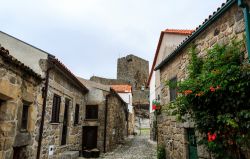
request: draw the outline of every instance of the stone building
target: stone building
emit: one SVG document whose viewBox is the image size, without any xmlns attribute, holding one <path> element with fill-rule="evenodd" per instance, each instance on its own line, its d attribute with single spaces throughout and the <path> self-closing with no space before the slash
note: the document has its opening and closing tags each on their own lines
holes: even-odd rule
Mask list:
<svg viewBox="0 0 250 159">
<path fill-rule="evenodd" d="M 135 113 L 134 106 L 132 104 L 133 95 L 132 94 L 132 86 L 128 85 L 111 85 L 111 86 L 119 95 L 127 104 L 128 108 L 128 114 L 129 112 L 128 119 L 128 134 L 130 135 L 134 134 L 135 130 L 134 131 L 135 127 Z"/>
<path fill-rule="evenodd" d="M 146 87 L 147 80 L 149 75 L 149 62 L 141 58 L 134 55 L 128 55 L 125 57 L 119 58 L 117 64 L 117 79 L 119 80 L 123 80 L 127 81 L 132 85 L 133 99 L 133 105 L 135 106 L 139 105 L 143 108 L 147 109 L 149 104 L 148 99 L 149 95 L 149 91 Z"/>
<path fill-rule="evenodd" d="M 44 106 L 42 111 L 42 122 L 43 122 L 40 126 L 42 137 L 41 135 L 42 140 L 38 140 L 41 142 L 41 148 L 38 147 L 38 151 L 41 150 L 40 158 L 61 157 L 66 157 L 71 156 L 75 157 L 79 156 L 79 152 L 82 148 L 82 125 L 83 117 L 85 112 L 86 98 L 86 94 L 88 90 L 62 63 L 53 56 L 48 56 L 47 65 L 45 70 L 47 71 L 46 76 L 45 91 Z"/>
<path fill-rule="evenodd" d="M 143 108 L 147 110 L 149 105 L 148 99 L 149 95 L 149 91 L 146 87 L 147 80 L 149 75 L 149 62 L 141 58 L 131 54 L 125 57 L 119 58 L 117 61 L 117 79 L 110 79 L 94 76 L 90 78 L 90 80 L 95 82 L 100 83 L 107 85 L 115 85 L 128 84 L 132 86 L 133 100 L 132 102 L 134 106 L 139 105 Z"/>
<path fill-rule="evenodd" d="M 42 106 L 43 102 L 42 97 L 42 80 L 41 76 L 36 73 L 28 67 L 19 61 L 9 54 L 9 51 L 1 47 L 0 50 L 0 159 L 6 159 L 35 158 L 37 150 L 37 139 L 36 139 L 38 131 L 37 123 L 39 118 L 39 110 Z"/>
<path fill-rule="evenodd" d="M 150 89 L 150 93 L 149 98 L 150 102 L 149 106 L 150 120 L 150 139 L 156 141 L 156 117 L 152 108 L 153 102 L 154 100 L 159 101 L 160 101 L 161 97 L 161 89 L 165 86 L 161 85 L 160 78 L 160 70 L 154 71 L 155 67 L 156 66 L 162 62 L 165 57 L 172 51 L 189 35 L 194 31 L 192 30 L 187 30 L 171 29 L 167 29 L 163 31 L 161 31 L 161 32 L 158 44 L 156 50 L 152 66 L 150 71 L 149 76 L 147 83 L 147 87 L 151 88 Z"/>
<path fill-rule="evenodd" d="M 152 104 L 154 100 L 160 101 L 161 97 L 161 90 L 164 86 L 165 85 L 161 85 L 160 78 L 160 72 L 159 70 L 155 71 L 154 70 L 156 66 L 162 62 L 164 58 L 170 54 L 185 38 L 193 32 L 193 30 L 183 30 L 171 29 L 167 29 L 163 31 L 161 31 L 161 32 L 158 44 L 156 50 L 152 66 L 150 71 L 149 76 L 147 83 L 147 87 L 151 88 L 150 89 L 150 105 L 149 109 L 150 115 L 150 139 L 156 141 L 156 127 L 155 123 L 156 123 L 155 118 L 154 111 L 152 108 Z"/>
<path fill-rule="evenodd" d="M 228 44 L 232 38 L 243 39 L 245 27 L 245 22 L 243 14 L 242 9 L 237 5 L 236 0 L 229 0 L 220 8 L 206 19 L 203 24 L 196 28 L 196 30 L 187 38 L 173 51 L 158 65 L 156 66 L 155 70 L 160 70 L 160 81 L 162 85 L 167 80 L 174 80 L 180 81 L 186 78 L 188 74 L 187 70 L 188 58 L 188 54 L 189 44 L 193 43 L 196 47 L 198 52 L 198 56 L 202 57 L 206 55 L 206 49 L 210 48 L 216 43 L 224 44 Z M 193 144 L 194 142 L 189 141 L 189 139 L 195 139 L 195 132 L 193 123 L 190 122 L 182 123 L 177 122 L 174 116 L 168 116 L 162 113 L 158 118 L 158 145 L 165 145 L 167 158 L 173 158 L 177 159 L 190 158 L 190 156 L 194 156 L 196 158 L 210 158 L 204 147 Z M 174 90 L 164 87 L 161 91 L 161 104 L 166 104 L 170 102 L 176 95 Z M 250 158 L 250 156 L 246 154 L 246 158 Z M 249 0 L 246 0 L 247 4 L 249 4 Z"/>
<path fill-rule="evenodd" d="M 36 141 L 33 146 L 34 150 L 32 153 L 36 153 L 36 156 L 28 157 L 26 158 L 63 158 L 67 158 L 71 157 L 75 158 L 79 156 L 79 152 L 82 148 L 82 122 L 85 111 L 86 94 L 88 90 L 74 75 L 71 71 L 66 68 L 63 64 L 52 55 L 44 51 L 22 41 L 5 33 L 0 32 L 0 42 L 10 48 L 10 54 L 29 67 L 42 77 L 44 80 L 42 86 L 42 99 L 38 100 L 42 102 L 37 109 L 37 119 L 35 123 L 35 130 L 34 137 Z"/>
<path fill-rule="evenodd" d="M 87 94 L 86 101 L 86 110 L 83 116 L 84 119 L 83 124 L 83 150 L 89 150 L 97 148 L 102 152 L 107 152 L 112 150 L 118 146 L 118 144 L 123 143 L 125 138 L 128 134 L 128 111 L 127 104 L 121 97 L 112 87 L 91 81 L 78 77 L 79 80 L 89 89 L 89 93 Z"/>
</svg>

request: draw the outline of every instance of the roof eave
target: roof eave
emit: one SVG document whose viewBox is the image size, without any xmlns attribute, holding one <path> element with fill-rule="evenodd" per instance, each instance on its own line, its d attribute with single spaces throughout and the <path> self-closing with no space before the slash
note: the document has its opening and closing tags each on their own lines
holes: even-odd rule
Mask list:
<svg viewBox="0 0 250 159">
<path fill-rule="evenodd" d="M 205 22 L 195 31 L 185 40 L 181 43 L 177 49 L 175 50 L 168 56 L 154 69 L 155 71 L 162 68 L 165 64 L 178 54 L 179 52 L 180 51 L 195 38 L 206 28 L 216 20 L 220 17 L 221 13 L 222 14 L 233 5 L 236 1 L 237 0 L 230 0 L 219 10 L 209 19 Z"/>
<path fill-rule="evenodd" d="M 71 79 L 75 82 L 78 87 L 82 89 L 82 90 L 85 94 L 88 93 L 89 90 L 78 80 L 76 76 L 72 73 L 62 64 L 61 63 L 60 61 L 55 58 L 51 57 L 50 56 L 49 61 L 56 65 L 59 69 L 63 70 L 63 72 L 64 72 L 68 75 L 69 75 Z"/>
</svg>

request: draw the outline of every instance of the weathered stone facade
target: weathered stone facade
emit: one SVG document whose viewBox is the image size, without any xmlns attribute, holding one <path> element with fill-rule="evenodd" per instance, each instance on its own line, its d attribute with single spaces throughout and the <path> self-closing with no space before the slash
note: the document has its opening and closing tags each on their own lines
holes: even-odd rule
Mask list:
<svg viewBox="0 0 250 159">
<path fill-rule="evenodd" d="M 146 83 L 148 78 L 149 72 L 148 73 L 149 66 L 149 62 L 143 59 L 133 55 L 128 55 L 125 57 L 119 58 L 117 64 L 117 79 L 120 80 L 124 80 L 129 81 L 132 86 L 133 90 L 140 90 L 142 86 L 146 86 Z"/>
<path fill-rule="evenodd" d="M 40 155 L 42 159 L 51 158 L 61 158 L 65 157 L 68 151 L 74 151 L 78 153 L 82 147 L 82 127 L 83 117 L 85 113 L 86 97 L 85 98 L 86 91 L 79 87 L 73 79 L 72 81 L 72 77 L 67 74 L 67 70 L 61 67 L 61 65 L 58 61 L 56 65 L 55 63 L 51 63 L 49 58 L 48 63 L 48 68 L 52 67 L 49 73 L 48 92 L 47 94 L 44 125 L 42 137 L 42 142 L 41 155 Z M 53 99 L 56 94 L 60 98 L 59 117 L 59 122 L 53 122 L 52 119 L 53 103 Z M 76 111 L 75 110 L 76 105 L 79 105 L 79 116 L 78 123 L 74 123 Z M 49 155 L 49 149 L 52 145 L 53 149 L 53 153 Z M 67 135 L 63 136 L 63 132 L 64 124 L 66 125 L 65 130 L 66 134 Z M 68 101 L 68 108 L 66 108 L 66 101 Z M 63 144 L 62 139 L 63 141 L 65 137 L 66 142 Z"/>
<path fill-rule="evenodd" d="M 133 135 L 135 131 L 135 112 L 133 108 L 132 113 L 129 112 L 128 121 L 128 133 L 129 135 Z"/>
<path fill-rule="evenodd" d="M 93 76 L 89 79 L 92 81 L 106 85 L 114 85 L 125 84 L 129 84 L 129 82 L 125 80 L 121 79 L 111 79 L 95 76 Z"/>
<path fill-rule="evenodd" d="M 109 151 L 110 151 L 116 148 L 118 144 L 119 144 L 123 143 L 128 131 L 127 124 L 127 108 L 126 103 L 119 98 L 117 98 L 117 94 L 113 93 L 107 98 L 108 109 L 107 118 L 107 129 L 106 146 L 106 150 Z"/>
<path fill-rule="evenodd" d="M 222 14 L 221 14 L 219 18 L 210 23 L 210 25 L 201 32 L 189 43 L 194 43 L 198 51 L 198 55 L 202 57 L 206 56 L 206 50 L 211 47 L 216 43 L 223 44 L 228 44 L 232 38 L 243 39 L 244 31 L 245 28 L 242 10 L 235 3 Z M 166 145 L 166 150 L 167 158 L 172 158 L 179 159 L 188 158 L 188 153 L 187 130 L 194 127 L 194 124 L 190 123 L 178 123 L 175 119 L 175 117 L 167 116 L 163 114 L 158 116 L 158 139 L 159 145 Z M 160 75 L 162 84 L 167 80 L 177 77 L 177 81 L 181 81 L 186 78 L 188 74 L 187 70 L 188 60 L 188 51 L 189 47 L 186 46 L 177 52 L 179 53 L 166 63 L 160 68 Z M 165 104 L 169 103 L 170 99 L 169 91 L 168 87 L 164 87 L 161 91 L 162 95 L 161 104 Z M 209 156 L 206 152 L 204 148 L 198 145 L 198 154 L 199 158 L 209 158 Z"/>
<path fill-rule="evenodd" d="M 93 106 L 98 106 L 98 118 L 94 119 L 86 119 L 86 114 L 84 114 L 83 129 L 86 127 L 97 127 L 97 148 L 102 152 L 106 152 L 111 151 L 116 148 L 118 144 L 122 143 L 127 135 L 128 128 L 127 125 L 128 121 L 127 120 L 128 111 L 127 109 L 127 105 L 117 93 L 113 90 L 112 90 L 110 86 L 83 79 L 82 78 L 78 78 L 89 90 L 86 99 L 86 105 Z"/>
<path fill-rule="evenodd" d="M 145 104 L 149 104 L 148 101 L 149 91 L 150 90 L 146 89 L 146 85 L 149 74 L 149 62 L 139 57 L 132 55 L 128 55 L 125 57 L 119 58 L 117 62 L 117 79 L 120 80 L 124 80 L 129 82 L 132 87 L 133 95 L 133 104 L 134 106 L 139 105 L 142 103 Z M 143 86 L 145 89 L 146 90 L 142 91 L 141 90 Z"/>
<path fill-rule="evenodd" d="M 20 62 L 10 56 L 8 51 L 1 47 L 0 50 L 0 159 L 30 158 L 31 159 L 35 158 L 37 150 L 37 141 L 39 120 L 40 120 L 39 114 L 39 110 L 42 105 L 42 81 L 41 77 L 25 66 Z M 24 117 L 23 109 L 24 105 L 28 107 L 25 113 L 27 118 L 24 122 L 25 125 L 23 127 L 23 115 Z"/>
</svg>

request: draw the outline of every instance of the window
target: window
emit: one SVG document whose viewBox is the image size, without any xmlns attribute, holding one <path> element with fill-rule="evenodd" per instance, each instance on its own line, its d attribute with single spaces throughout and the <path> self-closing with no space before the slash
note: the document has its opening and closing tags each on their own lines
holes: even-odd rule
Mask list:
<svg viewBox="0 0 250 159">
<path fill-rule="evenodd" d="M 98 105 L 87 105 L 86 108 L 86 119 L 98 119 Z"/>
<path fill-rule="evenodd" d="M 54 123 L 58 123 L 59 121 L 60 107 L 61 101 L 61 97 L 55 94 L 53 98 L 52 114 L 51 122 Z"/>
<path fill-rule="evenodd" d="M 176 88 L 170 88 L 170 101 L 174 101 L 176 99 L 177 95 L 177 93 Z M 175 77 L 171 79 L 170 82 L 175 85 L 177 84 L 177 77 Z"/>
<path fill-rule="evenodd" d="M 0 99 L 0 107 L 2 105 L 4 101 Z"/>
<path fill-rule="evenodd" d="M 80 124 L 79 123 L 79 104 L 76 104 L 75 108 L 75 112 L 74 125 Z"/>
<path fill-rule="evenodd" d="M 23 107 L 22 113 L 21 124 L 21 129 L 23 130 L 27 130 L 28 118 L 28 112 L 29 106 L 24 104 Z"/>
</svg>

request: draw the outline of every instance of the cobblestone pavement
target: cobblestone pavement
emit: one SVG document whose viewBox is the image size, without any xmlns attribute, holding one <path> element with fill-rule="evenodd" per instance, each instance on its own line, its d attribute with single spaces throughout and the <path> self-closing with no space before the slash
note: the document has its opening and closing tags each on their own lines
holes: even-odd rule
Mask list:
<svg viewBox="0 0 250 159">
<path fill-rule="evenodd" d="M 100 158 L 111 159 L 156 159 L 156 144 L 149 141 L 149 136 L 147 135 L 138 136 L 140 135 L 137 136 L 128 138 L 124 145 L 121 145 L 116 149 L 112 152 L 107 153 L 100 157 Z"/>
</svg>

